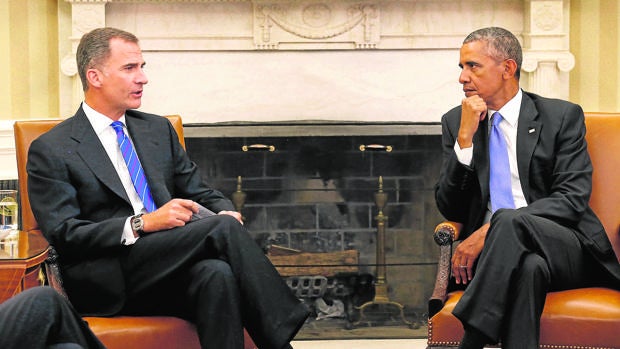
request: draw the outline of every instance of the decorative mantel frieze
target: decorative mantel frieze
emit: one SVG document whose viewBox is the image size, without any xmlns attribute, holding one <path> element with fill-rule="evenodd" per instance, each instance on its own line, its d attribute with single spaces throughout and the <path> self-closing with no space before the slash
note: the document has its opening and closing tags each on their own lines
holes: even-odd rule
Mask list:
<svg viewBox="0 0 620 349">
<path fill-rule="evenodd" d="M 319 44 L 322 49 L 336 48 L 341 49 L 375 49 L 380 39 L 380 30 L 379 5 L 362 1 L 337 1 L 331 2 L 317 1 L 309 2 L 255 1 L 254 6 L 254 40 L 256 49 L 304 49 L 305 44 L 311 47 Z"/>
</svg>

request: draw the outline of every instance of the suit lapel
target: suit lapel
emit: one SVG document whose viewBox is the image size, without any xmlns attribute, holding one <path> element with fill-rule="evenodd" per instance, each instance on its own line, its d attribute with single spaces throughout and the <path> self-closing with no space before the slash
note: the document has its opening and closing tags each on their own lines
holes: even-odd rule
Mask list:
<svg viewBox="0 0 620 349">
<path fill-rule="evenodd" d="M 519 118 L 519 122 L 517 130 L 517 162 L 521 186 L 526 199 L 529 203 L 528 195 L 530 191 L 529 184 L 529 177 L 531 160 L 543 126 L 538 120 L 538 112 L 531 98 L 524 92 L 521 107 Z"/>
<path fill-rule="evenodd" d="M 81 158 L 91 170 L 96 178 L 104 185 L 120 197 L 130 203 L 124 188 L 108 156 L 81 107 L 75 115 L 75 122 L 72 129 L 71 138 L 78 142 L 77 152 Z"/>
</svg>

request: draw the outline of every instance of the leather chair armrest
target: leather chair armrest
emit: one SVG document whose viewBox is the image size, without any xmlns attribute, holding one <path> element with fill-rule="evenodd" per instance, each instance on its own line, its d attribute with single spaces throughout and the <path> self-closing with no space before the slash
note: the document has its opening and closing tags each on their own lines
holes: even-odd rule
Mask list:
<svg viewBox="0 0 620 349">
<path fill-rule="evenodd" d="M 451 265 L 452 243 L 457 240 L 463 224 L 457 222 L 445 221 L 436 226 L 433 236 L 435 241 L 440 247 L 440 252 L 438 265 L 435 284 L 433 292 L 429 300 L 428 308 L 429 312 L 429 318 L 441 310 L 446 299 L 447 291 L 450 275 Z"/>
</svg>

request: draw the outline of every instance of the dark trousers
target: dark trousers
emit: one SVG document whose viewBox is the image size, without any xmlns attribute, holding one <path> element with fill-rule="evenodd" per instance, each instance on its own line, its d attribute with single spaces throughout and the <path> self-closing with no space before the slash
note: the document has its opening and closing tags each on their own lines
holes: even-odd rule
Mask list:
<svg viewBox="0 0 620 349">
<path fill-rule="evenodd" d="M 100 349 L 104 347 L 94 335 L 80 316 L 67 301 L 54 290 L 48 287 L 36 287 L 18 294 L 0 305 L 0 347 L 7 349 L 20 349 L 24 348 L 35 349 Z"/>
<path fill-rule="evenodd" d="M 483 250 L 479 258 L 474 277 L 466 289 L 461 299 L 453 311 L 454 315 L 461 320 L 465 328 L 475 328 L 494 341 L 502 341 L 502 348 L 538 348 L 540 328 L 540 320 L 547 292 L 582 287 L 588 284 L 588 274 L 600 267 L 593 262 L 593 258 L 583 248 L 572 230 L 547 219 L 521 213 L 517 210 L 501 210 L 494 213 Z"/>
<path fill-rule="evenodd" d="M 233 349 L 243 348 L 243 328 L 247 329 L 257 346 L 263 349 L 281 349 L 290 342 L 309 314 L 307 307 L 296 298 L 260 248 L 250 236 L 244 227 L 232 217 L 224 215 L 216 215 L 199 220 L 182 227 L 146 235 L 128 248 L 123 260 L 123 266 L 126 277 L 128 300 L 123 312 L 127 314 L 172 315 L 189 319 L 196 324 L 202 348 Z"/>
</svg>

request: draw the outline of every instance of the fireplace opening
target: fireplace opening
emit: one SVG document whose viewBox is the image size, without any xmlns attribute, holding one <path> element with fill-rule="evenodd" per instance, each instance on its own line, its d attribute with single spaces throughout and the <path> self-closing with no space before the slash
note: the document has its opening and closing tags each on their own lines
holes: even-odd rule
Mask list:
<svg viewBox="0 0 620 349">
<path fill-rule="evenodd" d="M 258 127 L 243 125 L 242 136 L 217 136 L 196 132 L 191 125 L 185 125 L 188 156 L 200 167 L 206 181 L 229 197 L 235 198 L 250 233 L 270 258 L 293 292 L 313 309 L 314 313 L 298 335 L 298 339 L 357 337 L 380 337 L 416 338 L 425 336 L 426 304 L 433 288 L 438 250 L 432 238 L 433 227 L 442 220 L 434 201 L 434 187 L 441 161 L 441 136 L 437 134 L 405 134 L 397 127 L 387 134 L 385 124 L 375 134 L 313 135 L 312 124 L 296 125 L 290 135 L 264 136 Z M 363 309 L 364 316 L 360 316 L 360 307 L 377 297 L 377 274 L 384 267 L 387 283 L 383 291 L 388 299 L 402 305 L 404 316 L 410 327 L 400 319 L 399 310 L 373 304 Z M 382 210 L 385 217 L 384 263 L 377 262 L 378 207 L 375 198 L 380 181 L 387 200 Z M 360 150 L 360 145 L 391 146 L 390 152 L 381 147 L 379 151 Z"/>
</svg>

